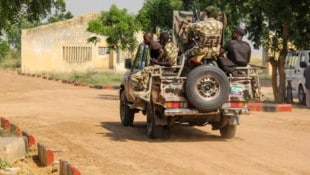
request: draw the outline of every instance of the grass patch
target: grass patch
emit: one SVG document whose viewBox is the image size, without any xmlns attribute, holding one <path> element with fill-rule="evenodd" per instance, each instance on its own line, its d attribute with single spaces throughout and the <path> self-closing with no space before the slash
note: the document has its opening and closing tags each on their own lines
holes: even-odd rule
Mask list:
<svg viewBox="0 0 310 175">
<path fill-rule="evenodd" d="M 263 66 L 263 64 L 262 57 L 260 56 L 255 56 L 251 57 L 251 59 L 250 64 L 259 66 Z M 260 79 L 267 80 L 271 80 L 271 75 L 267 75 L 269 74 L 267 73 L 262 69 L 257 69 L 257 73 L 258 73 Z"/>
<path fill-rule="evenodd" d="M 15 134 L 10 131 L 5 130 L 2 128 L 0 128 L 0 137 L 8 137 L 15 136 Z"/>
<path fill-rule="evenodd" d="M 259 71 L 259 78 L 262 80 L 270 80 L 271 82 L 271 75 L 270 75 L 266 73 L 260 73 Z"/>
<path fill-rule="evenodd" d="M 252 56 L 250 60 L 250 64 L 253 64 L 258 66 L 262 66 L 263 64 L 262 57 L 260 56 Z"/>
<path fill-rule="evenodd" d="M 88 71 L 90 72 L 83 73 L 79 72 L 67 73 L 47 73 L 46 76 L 56 79 L 64 80 L 68 80 L 77 83 L 79 83 L 87 85 L 119 85 L 123 76 L 124 73 L 120 73 L 109 71 L 98 72 L 94 71 Z"/>
<path fill-rule="evenodd" d="M 0 170 L 3 170 L 7 168 L 11 168 L 13 166 L 11 164 L 5 161 L 0 158 Z"/>
<path fill-rule="evenodd" d="M 1 59 L 0 66 L 2 68 L 12 70 L 20 70 L 21 66 L 21 59 L 20 52 L 15 51 L 11 50 L 7 56 L 2 60 Z"/>
</svg>

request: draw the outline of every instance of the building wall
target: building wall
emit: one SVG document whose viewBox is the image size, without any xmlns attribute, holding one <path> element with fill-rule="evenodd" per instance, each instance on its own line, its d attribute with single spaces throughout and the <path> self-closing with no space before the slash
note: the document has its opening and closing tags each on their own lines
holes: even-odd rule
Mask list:
<svg viewBox="0 0 310 175">
<path fill-rule="evenodd" d="M 116 54 L 112 52 L 108 52 L 104 54 L 108 46 L 103 37 L 101 39 L 100 43 L 95 44 L 91 43 L 87 43 L 87 39 L 95 35 L 86 31 L 89 21 L 97 17 L 100 14 L 89 14 L 68 20 L 24 30 L 22 32 L 22 71 L 31 73 L 48 72 L 61 72 L 82 71 L 102 69 L 115 69 L 116 65 Z"/>
</svg>

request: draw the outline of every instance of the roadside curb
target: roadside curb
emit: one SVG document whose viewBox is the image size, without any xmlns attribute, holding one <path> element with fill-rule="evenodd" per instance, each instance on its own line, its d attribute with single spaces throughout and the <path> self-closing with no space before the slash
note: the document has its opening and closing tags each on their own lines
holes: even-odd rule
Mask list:
<svg viewBox="0 0 310 175">
<path fill-rule="evenodd" d="M 5 118 L 1 117 L 0 120 L 1 124 L 1 128 L 3 128 L 4 132 L 13 134 L 14 135 L 18 137 L 18 136 L 22 136 L 22 133 L 19 127 L 16 125 L 12 123 L 10 123 L 10 121 Z"/>
<path fill-rule="evenodd" d="M 108 90 L 116 90 L 120 89 L 120 87 L 115 85 L 89 85 L 83 84 L 79 82 L 75 82 L 71 80 L 62 80 L 49 77 L 45 75 L 37 74 L 21 73 L 18 72 L 18 75 L 32 77 L 43 78 L 41 79 L 47 80 L 59 82 L 66 84 L 70 84 L 77 87 L 83 87 L 88 86 L 90 88 L 96 89 L 101 90 L 99 89 Z"/>
<path fill-rule="evenodd" d="M 1 117 L 0 122 L 1 120 L 1 127 L 6 131 L 10 130 L 10 124 L 9 120 L 5 119 L 6 118 Z"/>
<path fill-rule="evenodd" d="M 10 132 L 14 134 L 16 136 L 22 136 L 22 133 L 19 127 L 14 124 L 10 124 Z"/>
<path fill-rule="evenodd" d="M 25 131 L 22 131 L 22 135 L 27 138 L 28 143 L 28 147 L 30 147 L 34 145 L 35 145 L 36 142 L 34 136 Z"/>
<path fill-rule="evenodd" d="M 250 111 L 263 112 L 292 112 L 292 105 L 290 104 L 281 104 L 265 103 L 248 103 L 248 107 Z"/>
<path fill-rule="evenodd" d="M 52 151 L 42 144 L 41 143 L 37 143 L 38 153 L 40 163 L 44 166 L 48 166 L 52 164 L 54 161 L 54 155 Z"/>
<path fill-rule="evenodd" d="M 6 132 L 10 132 L 16 136 L 23 136 L 27 142 L 26 141 L 27 147 L 26 149 L 28 153 L 29 148 L 33 147 L 36 143 L 34 136 L 30 134 L 26 131 L 21 131 L 19 127 L 15 124 L 11 124 L 9 120 L 3 117 L 0 117 L 0 125 Z M 47 148 L 46 146 L 40 143 L 37 143 L 37 152 L 39 159 L 40 164 L 44 166 L 45 167 L 52 165 L 54 162 L 54 154 L 52 150 Z M 81 175 L 80 171 L 75 167 L 67 161 L 63 160 L 60 160 L 59 169 L 60 175 Z"/>
<path fill-rule="evenodd" d="M 75 167 L 67 161 L 63 160 L 58 161 L 60 162 L 60 166 L 59 175 L 81 175 L 80 171 Z"/>
</svg>

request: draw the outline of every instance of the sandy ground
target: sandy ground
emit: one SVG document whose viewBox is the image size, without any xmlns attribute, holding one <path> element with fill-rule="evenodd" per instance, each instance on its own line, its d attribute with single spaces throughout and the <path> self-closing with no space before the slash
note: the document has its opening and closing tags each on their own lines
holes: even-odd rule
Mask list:
<svg viewBox="0 0 310 175">
<path fill-rule="evenodd" d="M 145 122 L 145 117 L 137 113 L 134 127 L 121 127 L 119 119 L 119 107 L 118 92 L 114 90 L 97 90 L 84 87 L 76 87 L 67 84 L 30 77 L 20 76 L 13 72 L 0 70 L 0 114 L 35 136 L 38 141 L 45 144 L 55 152 L 56 160 L 64 159 L 77 166 L 83 175 L 126 174 L 150 174 L 154 175 L 161 174 L 165 175 L 172 174 L 216 174 L 220 175 L 243 174 L 253 175 L 258 174 L 277 174 L 281 175 L 290 174 L 310 174 L 310 109 L 301 108 L 294 108 L 293 112 L 281 113 L 252 112 L 250 116 L 243 116 L 235 138 L 227 140 L 221 138 L 218 131 L 212 131 L 210 126 L 200 127 L 177 126 L 173 128 L 165 139 L 155 140 L 149 140 L 146 135 Z M 34 174 L 48 174 L 50 168 L 43 168 L 28 162 L 18 164 Z"/>
</svg>

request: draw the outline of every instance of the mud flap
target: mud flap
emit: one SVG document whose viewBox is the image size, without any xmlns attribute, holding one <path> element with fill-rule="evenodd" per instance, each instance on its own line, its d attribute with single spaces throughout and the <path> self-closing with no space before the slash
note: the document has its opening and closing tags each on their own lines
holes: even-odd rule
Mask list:
<svg viewBox="0 0 310 175">
<path fill-rule="evenodd" d="M 239 119 L 239 115 L 232 115 L 231 117 L 230 115 L 229 124 L 230 125 L 240 125 Z"/>
<path fill-rule="evenodd" d="M 156 125 L 161 126 L 167 125 L 167 118 L 162 117 L 164 116 L 163 112 L 160 111 L 156 111 L 156 115 L 157 114 L 155 118 L 155 123 Z"/>
</svg>

